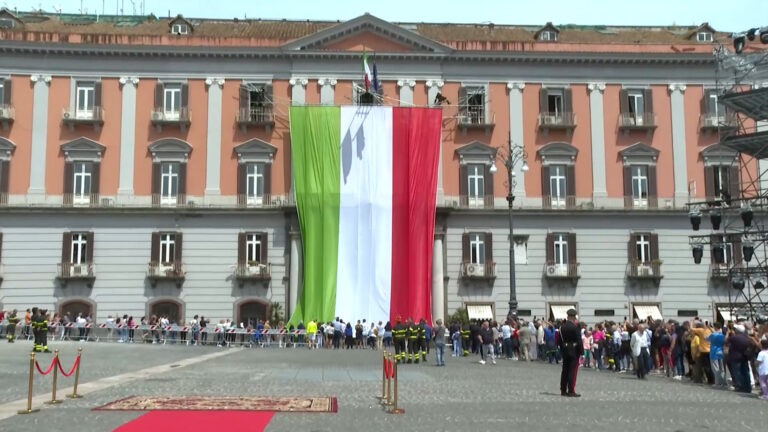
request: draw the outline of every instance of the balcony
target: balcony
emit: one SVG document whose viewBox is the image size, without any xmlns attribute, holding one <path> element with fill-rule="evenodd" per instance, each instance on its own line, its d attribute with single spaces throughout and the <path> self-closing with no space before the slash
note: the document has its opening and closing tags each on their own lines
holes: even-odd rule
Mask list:
<svg viewBox="0 0 768 432">
<path fill-rule="evenodd" d="M 710 280 L 727 281 L 729 278 L 729 268 L 728 264 L 724 263 L 711 263 L 709 269 Z"/>
<path fill-rule="evenodd" d="M 656 117 L 654 113 L 621 113 L 619 119 L 619 129 L 627 133 L 634 130 L 647 130 L 650 134 L 657 126 Z"/>
<path fill-rule="evenodd" d="M 473 196 L 461 195 L 459 198 L 459 207 L 462 208 L 490 209 L 494 208 L 494 196 L 487 195 L 479 196 Z"/>
<path fill-rule="evenodd" d="M 574 113 L 570 112 L 560 113 L 551 112 L 549 113 L 541 113 L 538 117 L 538 128 L 543 131 L 546 132 L 550 130 L 564 130 L 570 133 L 576 126 L 575 117 Z"/>
<path fill-rule="evenodd" d="M 264 126 L 268 134 L 275 123 L 273 108 L 271 104 L 265 106 L 261 107 L 243 108 L 238 111 L 236 121 L 244 133 L 248 127 L 259 127 Z"/>
<path fill-rule="evenodd" d="M 555 263 L 549 260 L 545 265 L 543 271 L 544 277 L 550 280 L 570 280 L 574 282 L 580 278 L 579 263 Z"/>
<path fill-rule="evenodd" d="M 83 194 L 63 193 L 63 205 L 67 207 L 96 207 L 100 205 L 100 194 L 96 193 L 92 194 Z"/>
<path fill-rule="evenodd" d="M 627 278 L 634 280 L 648 280 L 652 281 L 657 285 L 663 277 L 661 270 L 661 266 L 662 262 L 659 260 L 654 260 L 656 261 L 646 262 L 634 261 L 627 264 Z"/>
<path fill-rule="evenodd" d="M 631 196 L 624 196 L 624 206 L 626 209 L 649 210 L 653 210 L 658 208 L 658 197 L 654 197 L 638 198 Z"/>
<path fill-rule="evenodd" d="M 238 263 L 235 269 L 234 277 L 242 288 L 245 282 L 252 281 L 256 282 L 261 281 L 265 282 L 271 280 L 271 264 L 261 264 L 257 262 L 251 262 L 247 263 Z"/>
<path fill-rule="evenodd" d="M 184 132 L 191 122 L 191 118 L 189 110 L 187 107 L 183 107 L 178 110 L 168 111 L 161 107 L 157 107 L 151 111 L 151 123 L 157 128 L 158 132 L 162 131 L 162 126 L 177 126 Z"/>
<path fill-rule="evenodd" d="M 576 196 L 555 197 L 548 195 L 542 196 L 542 207 L 545 209 L 572 209 L 576 207 Z"/>
<path fill-rule="evenodd" d="M 93 282 L 95 279 L 95 273 L 93 263 L 91 262 L 76 264 L 64 262 L 58 264 L 57 277 L 61 284 L 65 288 L 70 281 L 82 281 L 86 283 L 88 287 L 92 287 Z"/>
<path fill-rule="evenodd" d="M 238 207 L 243 208 L 278 208 L 295 206 L 295 201 L 293 195 L 278 195 L 264 194 L 260 196 L 249 196 L 245 194 L 238 194 L 237 199 Z"/>
<path fill-rule="evenodd" d="M 483 108 L 476 110 L 471 107 L 468 109 L 460 111 L 458 117 L 458 126 L 465 135 L 468 130 L 484 130 L 486 135 L 489 135 L 495 124 L 495 113 L 491 113 L 490 115 L 486 116 Z"/>
<path fill-rule="evenodd" d="M 64 108 L 62 112 L 62 122 L 69 127 L 70 131 L 74 131 L 75 126 L 86 125 L 92 125 L 97 132 L 104 123 L 103 118 L 104 112 L 102 107 L 95 106 L 91 109 L 86 110 L 82 110 L 71 108 Z"/>
<path fill-rule="evenodd" d="M 185 279 L 185 269 L 182 263 L 178 261 L 165 263 L 153 262 L 149 263 L 147 276 L 152 286 L 155 287 L 159 281 L 169 281 L 175 283 L 178 288 L 180 288 Z"/>
<path fill-rule="evenodd" d="M 496 264 L 495 262 L 490 262 L 483 264 L 477 263 L 463 262 L 461 265 L 459 278 L 466 280 L 492 280 L 496 278 L 496 274 L 495 270 Z"/>
<path fill-rule="evenodd" d="M 167 196 L 157 193 L 152 193 L 152 207 L 167 207 L 171 208 L 176 207 L 186 207 L 187 205 L 186 194 L 179 194 Z"/>
<path fill-rule="evenodd" d="M 2 128 L 8 130 L 9 126 L 14 120 L 15 116 L 15 112 L 14 108 L 10 105 L 0 104 L 0 123 L 2 123 Z"/>
<path fill-rule="evenodd" d="M 733 114 L 719 115 L 707 114 L 701 114 L 699 125 L 701 131 L 710 132 L 717 131 L 719 130 L 729 132 L 734 131 L 738 126 L 737 116 Z"/>
</svg>

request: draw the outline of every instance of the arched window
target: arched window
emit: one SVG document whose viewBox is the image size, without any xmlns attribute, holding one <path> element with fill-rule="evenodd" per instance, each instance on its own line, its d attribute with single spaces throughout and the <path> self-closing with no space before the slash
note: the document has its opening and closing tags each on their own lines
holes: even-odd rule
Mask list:
<svg viewBox="0 0 768 432">
<path fill-rule="evenodd" d="M 268 313 L 269 312 L 268 303 L 258 300 L 248 300 L 250 301 L 245 301 L 238 306 L 237 314 L 238 324 L 242 322 L 246 326 L 250 324 L 254 325 L 260 320 L 264 320 L 269 318 Z"/>
<path fill-rule="evenodd" d="M 182 316 L 182 304 L 173 300 L 160 300 L 151 304 L 149 308 L 149 316 L 155 315 L 156 317 L 167 316 L 170 323 L 178 323 Z"/>
<path fill-rule="evenodd" d="M 69 313 L 70 319 L 74 320 L 80 313 L 83 317 L 94 316 L 95 311 L 92 303 L 84 300 L 71 300 L 63 303 L 59 305 L 58 311 L 62 316 Z"/>
</svg>

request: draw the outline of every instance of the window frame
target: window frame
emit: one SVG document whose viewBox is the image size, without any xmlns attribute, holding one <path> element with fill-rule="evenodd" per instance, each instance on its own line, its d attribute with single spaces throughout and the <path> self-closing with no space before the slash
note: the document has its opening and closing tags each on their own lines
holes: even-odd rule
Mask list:
<svg viewBox="0 0 768 432">
<path fill-rule="evenodd" d="M 73 186 L 72 195 L 73 205 L 90 205 L 91 201 L 91 192 L 93 188 L 93 162 L 87 161 L 73 161 Z"/>
<path fill-rule="evenodd" d="M 486 233 L 474 232 L 469 232 L 469 253 L 468 262 L 473 264 L 480 265 L 485 265 L 486 263 L 485 239 Z"/>
<path fill-rule="evenodd" d="M 553 265 L 560 267 L 566 267 L 570 264 L 569 259 L 569 247 L 568 243 L 569 237 L 569 233 L 553 233 L 552 241 L 553 253 Z"/>
<path fill-rule="evenodd" d="M 540 33 L 539 38 L 540 41 L 557 41 L 557 32 L 550 30 L 545 30 Z"/>
<path fill-rule="evenodd" d="M 246 263 L 250 264 L 252 262 L 258 262 L 259 264 L 263 264 L 261 259 L 262 251 L 262 233 L 246 233 Z"/>
<path fill-rule="evenodd" d="M 189 34 L 189 25 L 184 23 L 173 23 L 171 28 L 171 32 L 172 34 L 181 35 L 185 35 Z"/>
<path fill-rule="evenodd" d="M 176 260 L 176 233 L 166 232 L 161 232 L 159 235 L 159 240 L 158 244 L 159 248 L 158 255 L 158 265 L 165 267 L 172 267 Z M 166 257 L 171 257 L 167 261 Z"/>
<path fill-rule="evenodd" d="M 264 188 L 265 178 L 264 174 L 265 170 L 265 163 L 261 162 L 251 162 L 246 164 L 246 197 L 248 205 L 259 205 L 263 204 L 264 198 Z M 259 194 L 259 186 L 261 186 L 261 191 Z M 261 185 L 259 185 L 259 180 L 261 181 Z"/>
<path fill-rule="evenodd" d="M 725 191 L 730 195 L 731 181 L 731 165 L 712 165 L 713 172 L 713 192 L 715 197 L 719 199 L 723 199 L 723 192 Z"/>
<path fill-rule="evenodd" d="M 635 164 L 630 166 L 633 206 L 637 208 L 648 208 L 650 195 L 649 192 L 649 181 L 648 165 Z M 645 196 L 642 195 L 644 185 Z"/>
<path fill-rule="evenodd" d="M 562 208 L 566 206 L 567 200 L 567 193 L 568 189 L 567 180 L 567 167 L 563 164 L 549 164 L 549 173 L 550 193 L 551 207 L 556 208 Z"/>
<path fill-rule="evenodd" d="M 645 95 L 643 90 L 632 89 L 627 91 L 628 105 L 628 113 L 635 117 L 635 119 L 642 118 L 645 112 L 646 107 Z M 642 110 L 637 110 L 639 104 Z"/>
<path fill-rule="evenodd" d="M 179 183 L 180 162 L 160 162 L 160 204 L 172 206 L 178 204 L 180 181 Z M 175 179 L 175 194 L 173 189 Z M 166 194 L 166 184 L 169 187 Z M 167 167 L 169 172 L 165 172 Z"/>
<path fill-rule="evenodd" d="M 547 103 L 548 113 L 555 116 L 562 115 L 565 111 L 565 100 L 564 89 L 556 88 L 547 88 Z"/>
<path fill-rule="evenodd" d="M 163 85 L 163 115 L 166 120 L 179 120 L 181 116 L 182 104 L 182 84 L 169 84 L 171 83 Z M 169 100 L 171 105 L 169 110 Z"/>
<path fill-rule="evenodd" d="M 640 264 L 648 265 L 652 262 L 651 254 L 652 256 L 651 245 L 651 235 L 646 233 L 635 233 L 635 251 L 636 255 L 635 257 Z"/>
<path fill-rule="evenodd" d="M 467 167 L 467 198 L 469 207 L 484 207 L 485 203 L 485 171 L 486 167 L 484 164 L 474 163 L 470 163 L 466 165 Z M 474 195 L 473 192 L 473 179 L 474 181 Z"/>
<path fill-rule="evenodd" d="M 713 34 L 711 32 L 705 31 L 700 31 L 696 33 L 697 42 L 713 42 L 714 38 Z"/>
<path fill-rule="evenodd" d="M 488 122 L 486 118 L 486 100 L 487 96 L 486 87 L 482 85 L 465 85 L 467 95 L 465 111 L 470 124 L 484 124 Z M 477 97 L 482 97 L 479 103 L 476 102 L 472 103 L 470 102 Z"/>
<path fill-rule="evenodd" d="M 88 234 L 83 232 L 74 232 L 69 236 L 70 244 L 70 257 L 69 264 L 76 265 L 82 265 L 87 264 L 88 250 Z"/>
<path fill-rule="evenodd" d="M 88 119 L 93 118 L 95 106 L 95 94 L 96 82 L 77 82 L 76 84 L 75 107 L 75 117 L 79 119 Z M 83 108 L 81 108 L 81 102 L 83 102 Z"/>
</svg>

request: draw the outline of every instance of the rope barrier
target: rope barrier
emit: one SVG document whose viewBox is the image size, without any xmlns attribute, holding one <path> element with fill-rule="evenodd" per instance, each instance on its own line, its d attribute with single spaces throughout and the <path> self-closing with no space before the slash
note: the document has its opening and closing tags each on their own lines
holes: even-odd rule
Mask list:
<svg viewBox="0 0 768 432">
<path fill-rule="evenodd" d="M 75 359 L 75 360 L 72 367 L 69 372 L 64 372 L 60 360 L 60 358 L 57 362 L 60 373 L 66 377 L 67 377 L 71 376 L 74 372 L 79 364 L 80 359 L 80 355 L 78 355 Z"/>
<path fill-rule="evenodd" d="M 55 356 L 51 362 L 51 363 L 48 368 L 45 372 L 41 369 L 39 363 L 35 360 L 34 362 L 35 366 L 40 374 L 42 375 L 46 375 L 50 373 L 53 369 L 53 367 L 57 364 L 57 360 Z"/>
</svg>

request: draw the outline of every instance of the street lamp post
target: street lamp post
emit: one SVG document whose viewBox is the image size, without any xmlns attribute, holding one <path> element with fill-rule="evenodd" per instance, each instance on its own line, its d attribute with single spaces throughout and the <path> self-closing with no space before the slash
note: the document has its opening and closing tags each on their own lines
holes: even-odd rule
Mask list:
<svg viewBox="0 0 768 432">
<path fill-rule="evenodd" d="M 495 155 L 500 159 L 507 170 L 508 176 L 508 193 L 507 197 L 508 205 L 509 231 L 509 251 L 510 273 L 510 279 L 509 308 L 508 317 L 513 317 L 517 315 L 517 308 L 518 306 L 516 288 L 514 240 L 514 221 L 513 217 L 514 189 L 516 185 L 516 177 L 515 168 L 518 163 L 522 163 L 521 168 L 522 173 L 528 171 L 527 159 L 527 154 L 521 145 L 514 144 L 510 143 L 508 155 L 499 154 Z M 496 169 L 495 160 L 490 169 L 491 173 L 496 173 Z"/>
</svg>

